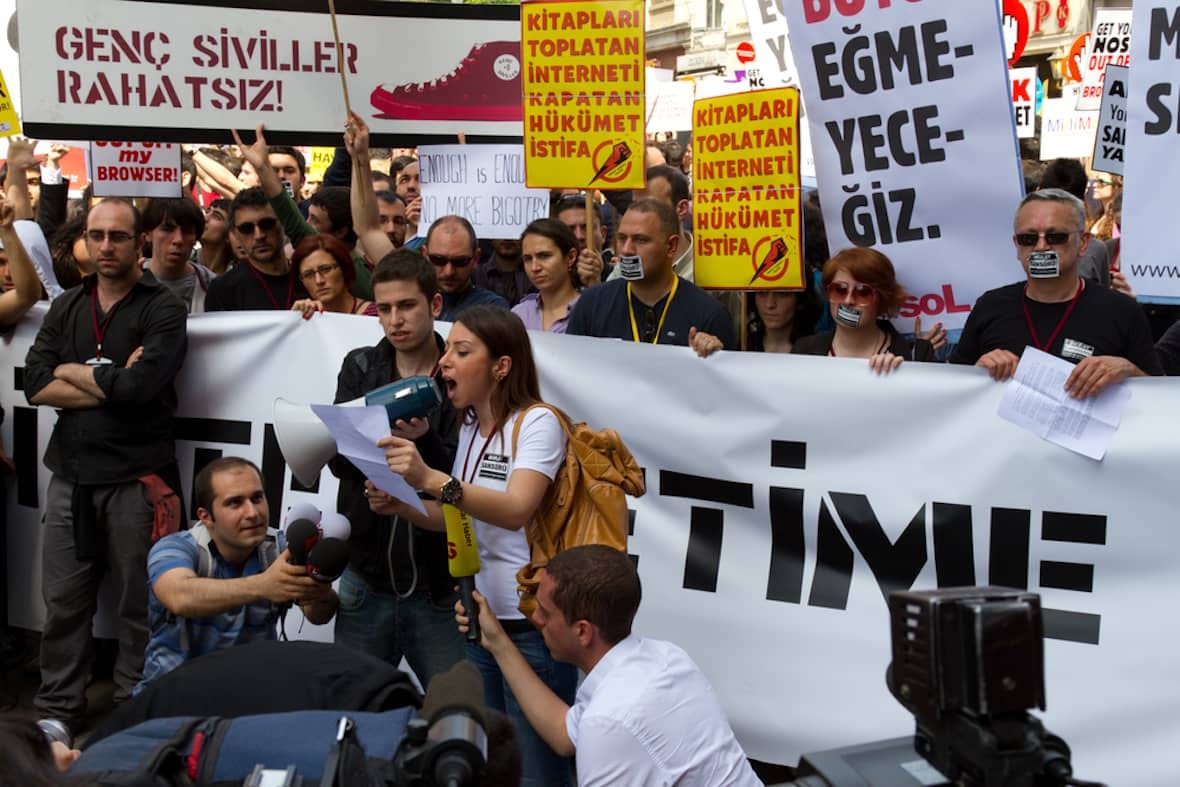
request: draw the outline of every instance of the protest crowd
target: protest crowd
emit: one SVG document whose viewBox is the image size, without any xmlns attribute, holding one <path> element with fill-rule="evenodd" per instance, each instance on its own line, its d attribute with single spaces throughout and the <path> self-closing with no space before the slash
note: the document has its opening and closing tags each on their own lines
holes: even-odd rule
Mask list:
<svg viewBox="0 0 1180 787">
<path fill-rule="evenodd" d="M 22 368 L 27 403 L 59 412 L 43 461 L 52 474 L 44 501 L 41 588 L 47 614 L 41 636 L 4 628 L 5 666 L 37 673 L 39 687 L 25 715 L 42 730 L 6 718 L 0 734 L 28 749 L 0 764 L 0 784 L 84 784 L 65 775 L 86 749 L 141 722 L 165 716 L 262 714 L 308 708 L 381 712 L 407 664 L 421 689 L 465 660 L 477 666 L 488 716 L 501 719 L 497 745 L 513 752 L 494 784 L 763 784 L 739 746 L 711 684 L 680 646 L 631 631 L 642 593 L 636 566 L 620 548 L 586 543 L 556 553 L 523 608 L 517 576 L 533 555 L 534 521 L 542 520 L 571 439 L 561 414 L 544 405 L 529 335 L 544 332 L 692 348 L 705 375 L 717 353 L 762 352 L 859 359 L 879 376 L 913 363 L 978 365 L 999 382 L 1012 378 L 1027 345 L 1075 363 L 1064 388 L 1075 399 L 1091 398 L 1132 377 L 1180 374 L 1180 327 L 1173 309 L 1137 303 L 1120 261 L 1122 181 L 1071 159 L 1025 163 L 1025 197 L 1011 206 L 1013 251 L 1027 277 L 979 297 L 962 329 L 949 335 L 941 323 L 895 327 L 907 291 L 885 249 L 828 247 L 817 190 L 802 196 L 803 289 L 705 290 L 694 284 L 692 139 L 648 141 L 643 189 L 552 189 L 548 212 L 515 237 L 479 238 L 467 216 L 443 215 L 424 227 L 419 161 L 413 148 L 376 148 L 367 121 L 355 111 L 342 120 L 342 139 L 320 182 L 310 181 L 304 153 L 296 146 L 268 144 L 266 126 L 232 131 L 233 145 L 183 145 L 180 198 L 70 197 L 59 166 L 64 144 L 34 156 L 34 142 L 13 137 L 0 176 L 0 326 L 16 326 L 39 302 L 50 302 Z M 386 492 L 342 454 L 326 463 L 339 482 L 336 511 L 349 521 L 347 564 L 334 585 L 310 575 L 290 533 L 273 527 L 295 515 L 271 509 L 257 462 L 227 455 L 197 468 L 190 495 L 176 465 L 174 420 L 179 400 L 203 394 L 174 385 L 189 348 L 185 326 L 211 312 L 293 310 L 309 321 L 331 312 L 381 324 L 382 339 L 339 358 L 335 403 L 351 402 L 391 383 L 425 376 L 443 393 L 430 415 L 397 420 L 379 443 L 388 466 L 421 497 L 417 507 Z M 251 649 L 275 641 L 293 606 L 312 624 L 332 624 L 334 643 L 304 680 L 344 686 L 313 704 L 291 705 L 249 690 L 251 670 L 273 670 Z M 448 564 L 449 515 L 469 517 L 482 564 L 473 595 L 461 599 Z M 101 579 L 114 578 L 118 639 L 97 643 L 91 634 Z M 113 708 L 87 708 L 88 686 L 101 678 L 113 683 Z M 186 704 L 188 695 L 220 693 L 225 706 Z M 6 477 L 21 469 L 0 449 Z M 355 687 L 381 684 L 380 702 Z M 311 659 L 283 661 L 295 676 Z M 0 704 L 18 699 L 0 685 Z M 222 681 L 239 669 L 231 693 Z"/>
</svg>

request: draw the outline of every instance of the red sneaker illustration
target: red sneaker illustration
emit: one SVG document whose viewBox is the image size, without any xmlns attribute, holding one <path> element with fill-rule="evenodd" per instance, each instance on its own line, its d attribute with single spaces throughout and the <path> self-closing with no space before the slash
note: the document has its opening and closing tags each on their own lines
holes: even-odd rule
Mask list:
<svg viewBox="0 0 1180 787">
<path fill-rule="evenodd" d="M 398 85 L 383 84 L 374 89 L 370 98 L 372 106 L 381 113 L 379 117 L 395 119 L 483 121 L 522 121 L 521 45 L 517 40 L 476 44 L 458 66 L 447 75 L 429 82 Z"/>
</svg>

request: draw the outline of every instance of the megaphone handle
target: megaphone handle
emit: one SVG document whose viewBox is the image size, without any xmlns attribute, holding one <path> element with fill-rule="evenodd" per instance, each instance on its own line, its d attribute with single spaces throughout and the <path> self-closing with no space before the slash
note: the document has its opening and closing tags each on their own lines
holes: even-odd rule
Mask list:
<svg viewBox="0 0 1180 787">
<path fill-rule="evenodd" d="M 469 621 L 469 627 L 465 636 L 467 641 L 478 644 L 480 640 L 479 613 L 478 605 L 473 596 L 475 588 L 475 581 L 474 576 L 457 578 L 462 602 Z"/>
</svg>

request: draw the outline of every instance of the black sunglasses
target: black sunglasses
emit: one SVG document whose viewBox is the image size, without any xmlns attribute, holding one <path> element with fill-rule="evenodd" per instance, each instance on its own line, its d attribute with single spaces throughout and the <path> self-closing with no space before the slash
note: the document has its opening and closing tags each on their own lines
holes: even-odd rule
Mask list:
<svg viewBox="0 0 1180 787">
<path fill-rule="evenodd" d="M 1040 237 L 1043 236 L 1047 244 L 1052 246 L 1065 244 L 1068 240 L 1076 231 L 1064 232 L 1066 231 L 1050 231 L 1045 233 L 1030 232 L 1016 233 L 1013 238 L 1017 244 L 1023 247 L 1031 247 L 1036 246 Z"/>
<path fill-rule="evenodd" d="M 272 232 L 278 225 L 278 219 L 274 217 L 266 217 L 254 222 L 246 222 L 236 225 L 235 230 L 241 235 L 252 236 L 255 232 L 256 227 L 264 233 Z"/>
<path fill-rule="evenodd" d="M 473 255 L 459 256 L 450 257 L 444 255 L 430 254 L 427 259 L 437 267 L 444 267 L 449 264 L 455 267 L 465 267 L 472 261 Z"/>
</svg>

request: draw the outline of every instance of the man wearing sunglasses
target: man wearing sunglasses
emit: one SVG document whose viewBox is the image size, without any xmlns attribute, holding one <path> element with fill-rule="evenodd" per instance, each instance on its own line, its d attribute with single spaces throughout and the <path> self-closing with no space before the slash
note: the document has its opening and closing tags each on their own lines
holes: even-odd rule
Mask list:
<svg viewBox="0 0 1180 787">
<path fill-rule="evenodd" d="M 1070 395 L 1081 400 L 1129 377 L 1161 374 L 1145 315 L 1132 298 L 1086 281 L 1079 275 L 1078 260 L 1091 240 L 1086 229 L 1084 205 L 1078 198 L 1063 190 L 1052 188 L 1029 193 L 1020 204 L 1014 220 L 1016 256 L 1025 270 L 1027 280 L 986 292 L 977 300 L 950 361 L 985 367 L 996 381 L 1012 378 L 1025 346 L 1032 346 L 1077 364 L 1064 385 Z"/>
<path fill-rule="evenodd" d="M 289 264 L 286 256 L 283 229 L 262 188 L 253 186 L 240 192 L 234 197 L 230 211 L 230 226 L 244 248 L 247 256 L 244 263 L 239 263 L 210 284 L 206 300 L 206 311 L 251 310 L 288 310 L 293 302 L 294 279 L 289 275 Z"/>
<path fill-rule="evenodd" d="M 508 308 L 508 303 L 502 296 L 474 284 L 473 273 L 480 255 L 474 230 L 466 219 L 457 215 L 447 215 L 437 219 L 428 230 L 422 252 L 434 266 L 443 304 L 437 319 L 451 323 L 465 309 L 475 305 L 488 304 Z"/>
</svg>

